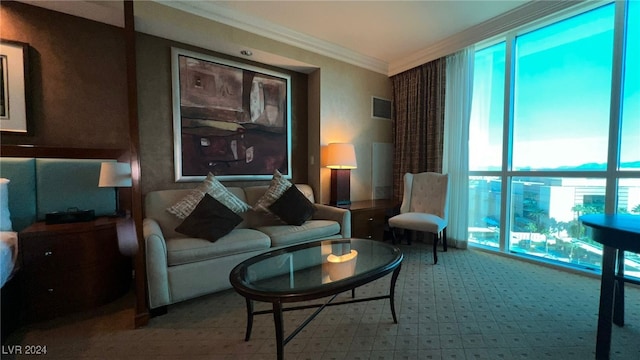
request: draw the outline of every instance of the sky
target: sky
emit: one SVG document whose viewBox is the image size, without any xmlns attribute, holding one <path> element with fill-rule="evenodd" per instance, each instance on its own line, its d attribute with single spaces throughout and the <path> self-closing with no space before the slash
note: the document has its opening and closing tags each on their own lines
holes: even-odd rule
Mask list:
<svg viewBox="0 0 640 360">
<path fill-rule="evenodd" d="M 607 141 L 609 124 L 613 57 L 613 41 L 614 5 L 610 4 L 517 37 L 514 49 L 516 58 L 514 104 L 514 130 L 513 159 L 514 169 L 556 168 L 563 166 L 576 166 L 587 163 L 605 163 L 607 159 Z M 501 162 L 505 43 L 477 52 L 474 79 L 474 102 L 472 112 L 470 144 L 470 170 L 482 170 L 499 166 Z M 624 76 L 622 141 L 621 148 L 621 161 L 640 161 L 640 2 L 630 2 L 630 10 Z"/>
</svg>

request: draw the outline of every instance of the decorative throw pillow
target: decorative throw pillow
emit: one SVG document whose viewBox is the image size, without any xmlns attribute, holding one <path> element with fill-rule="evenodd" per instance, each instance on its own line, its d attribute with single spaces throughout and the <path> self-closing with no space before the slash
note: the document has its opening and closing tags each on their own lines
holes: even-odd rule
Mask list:
<svg viewBox="0 0 640 360">
<path fill-rule="evenodd" d="M 194 209 L 174 231 L 196 238 L 202 238 L 213 242 L 226 235 L 234 229 L 244 219 L 228 208 L 209 194 L 205 194 L 201 200 Z"/>
<path fill-rule="evenodd" d="M 12 223 L 10 217 L 10 213 L 8 205 L 8 185 L 11 180 L 4 178 L 0 178 L 0 231 L 12 231 Z"/>
<path fill-rule="evenodd" d="M 274 174 L 269 187 L 267 190 L 257 202 L 254 206 L 254 209 L 259 210 L 265 212 L 270 212 L 269 207 L 288 189 L 292 187 L 292 183 L 285 179 L 279 171 L 275 170 Z"/>
<path fill-rule="evenodd" d="M 251 207 L 232 193 L 221 183 L 217 180 L 213 174 L 209 173 L 205 180 L 181 200 L 167 209 L 171 213 L 181 219 L 185 219 L 194 209 L 203 197 L 207 193 L 237 214 L 248 211 Z"/>
<path fill-rule="evenodd" d="M 295 225 L 299 226 L 312 217 L 316 210 L 316 208 L 296 186 L 291 186 L 272 204 L 269 206 L 269 210 L 275 214 L 289 225 Z"/>
</svg>

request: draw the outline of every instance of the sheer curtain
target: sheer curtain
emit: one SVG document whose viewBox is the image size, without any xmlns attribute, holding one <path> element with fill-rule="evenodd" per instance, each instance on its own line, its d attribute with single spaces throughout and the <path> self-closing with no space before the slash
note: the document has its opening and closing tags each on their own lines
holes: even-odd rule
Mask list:
<svg viewBox="0 0 640 360">
<path fill-rule="evenodd" d="M 443 173 L 449 173 L 449 214 L 447 230 L 447 238 L 449 243 L 458 248 L 467 248 L 468 242 L 468 195 L 469 187 L 468 183 L 469 153 L 469 127 L 473 89 L 473 61 L 474 53 L 473 48 L 469 47 L 447 57 L 444 134 L 443 163 Z"/>
<path fill-rule="evenodd" d="M 442 172 L 442 159 L 444 126 L 446 70 L 446 58 L 440 58 L 392 77 L 393 121 L 394 156 L 393 165 L 393 200 L 402 201 L 403 189 L 403 177 L 406 172 L 417 173 L 427 171 Z"/>
</svg>

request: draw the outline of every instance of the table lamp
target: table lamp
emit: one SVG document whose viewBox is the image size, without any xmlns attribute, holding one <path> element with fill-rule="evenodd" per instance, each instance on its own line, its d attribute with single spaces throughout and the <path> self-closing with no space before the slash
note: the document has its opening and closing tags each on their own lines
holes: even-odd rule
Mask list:
<svg viewBox="0 0 640 360">
<path fill-rule="evenodd" d="M 98 187 L 113 187 L 115 191 L 116 209 L 114 216 L 121 217 L 125 215 L 125 212 L 120 210 L 118 187 L 132 187 L 131 171 L 131 167 L 129 163 L 113 162 L 102 162 L 101 164 L 99 182 Z"/>
<path fill-rule="evenodd" d="M 330 205 L 350 205 L 350 171 L 357 168 L 354 145 L 347 143 L 329 143 L 327 150 L 327 158 L 326 167 L 331 168 L 331 184 Z"/>
</svg>

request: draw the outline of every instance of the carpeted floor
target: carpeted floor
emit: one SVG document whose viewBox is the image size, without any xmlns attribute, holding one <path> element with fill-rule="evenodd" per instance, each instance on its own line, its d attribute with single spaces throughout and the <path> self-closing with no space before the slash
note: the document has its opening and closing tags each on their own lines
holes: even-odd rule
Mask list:
<svg viewBox="0 0 640 360">
<path fill-rule="evenodd" d="M 439 255 L 439 265 L 433 266 L 430 245 L 415 243 L 411 246 L 402 245 L 405 257 L 396 288 L 396 308 L 400 323 L 393 324 L 387 300 L 353 304 L 327 308 L 285 347 L 285 359 L 590 359 L 594 359 L 600 280 L 474 250 L 450 250 Z M 244 342 L 246 319 L 244 299 L 231 290 L 170 306 L 168 315 L 152 318 L 148 326 L 133 330 L 133 312 L 125 307 L 133 303 L 132 294 L 96 311 L 74 315 L 22 328 L 13 333 L 3 347 L 2 359 L 32 357 L 7 355 L 11 345 L 47 345 L 47 355 L 32 358 L 53 359 L 275 359 L 275 343 L 272 317 L 266 314 L 255 317 L 251 341 Z M 625 327 L 613 327 L 612 359 L 640 359 L 640 288 L 627 285 Z M 356 290 L 356 297 L 387 293 L 391 275 Z M 313 309 L 285 313 L 285 333 L 292 331 Z M 269 308 L 260 304 L 256 308 Z"/>
</svg>

